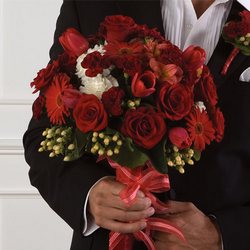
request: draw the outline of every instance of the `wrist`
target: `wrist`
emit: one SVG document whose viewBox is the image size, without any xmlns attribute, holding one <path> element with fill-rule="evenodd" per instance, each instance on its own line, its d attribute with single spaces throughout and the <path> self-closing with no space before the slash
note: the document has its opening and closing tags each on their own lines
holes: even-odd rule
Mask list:
<svg viewBox="0 0 250 250">
<path fill-rule="evenodd" d="M 216 217 L 212 216 L 214 215 L 209 215 L 211 216 L 208 216 L 208 218 L 210 222 L 210 227 L 209 231 L 211 235 L 211 239 L 213 239 L 214 247 L 217 247 L 212 249 L 219 250 L 223 250 L 223 246 L 221 234 L 220 229 L 217 222 Z"/>
</svg>

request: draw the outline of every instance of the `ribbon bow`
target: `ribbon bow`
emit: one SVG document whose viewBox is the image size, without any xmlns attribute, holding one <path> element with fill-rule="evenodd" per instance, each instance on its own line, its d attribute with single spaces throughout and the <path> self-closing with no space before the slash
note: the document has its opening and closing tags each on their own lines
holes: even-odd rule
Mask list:
<svg viewBox="0 0 250 250">
<path fill-rule="evenodd" d="M 156 213 L 165 213 L 168 208 L 165 204 L 156 198 L 151 192 L 158 193 L 168 191 L 170 188 L 170 184 L 168 176 L 160 173 L 155 170 L 152 166 L 148 161 L 145 167 L 139 167 L 135 169 L 130 169 L 122 166 L 108 158 L 107 160 L 111 166 L 116 169 L 116 179 L 127 186 L 120 192 L 120 196 L 123 201 L 129 206 L 135 201 L 138 190 L 141 190 L 147 197 L 151 199 L 152 204 L 155 209 Z M 186 242 L 185 238 L 181 231 L 175 226 L 165 219 L 152 217 L 147 219 L 147 227 L 143 230 L 141 230 L 132 234 L 123 234 L 115 232 L 110 232 L 109 249 L 112 250 L 131 250 L 134 238 L 138 240 L 143 241 L 149 250 L 156 250 L 151 237 L 150 238 L 150 233 L 152 230 L 175 234 L 182 241 Z"/>
</svg>

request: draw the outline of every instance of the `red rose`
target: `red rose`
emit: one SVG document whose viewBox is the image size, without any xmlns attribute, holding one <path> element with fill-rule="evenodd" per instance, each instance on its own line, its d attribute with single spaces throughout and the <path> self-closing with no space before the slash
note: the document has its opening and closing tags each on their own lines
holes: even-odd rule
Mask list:
<svg viewBox="0 0 250 250">
<path fill-rule="evenodd" d="M 158 109 L 162 111 L 168 119 L 173 120 L 180 120 L 186 116 L 190 111 L 192 107 L 193 103 L 193 97 L 191 92 L 189 88 L 181 84 L 174 84 L 172 85 L 168 84 L 164 84 L 161 88 L 158 95 L 157 105 Z"/>
<path fill-rule="evenodd" d="M 34 102 L 32 108 L 33 113 L 33 117 L 37 120 L 39 120 L 42 114 L 43 109 L 45 105 L 45 99 L 44 97 L 40 95 Z"/>
<path fill-rule="evenodd" d="M 126 136 L 130 137 L 134 142 L 136 144 L 146 149 L 150 149 L 154 147 L 154 146 L 161 141 L 166 132 L 166 127 L 165 122 L 161 114 L 157 113 L 153 109 L 144 107 L 140 107 L 136 110 L 132 109 L 126 113 L 122 128 L 122 133 Z"/>
<path fill-rule="evenodd" d="M 170 128 L 169 134 L 169 138 L 172 144 L 178 147 L 178 149 L 182 150 L 183 149 L 191 147 L 192 141 L 189 136 L 187 130 L 181 127 L 176 127 L 171 129 Z"/>
<path fill-rule="evenodd" d="M 211 113 L 212 117 L 212 121 L 215 131 L 215 138 L 216 142 L 220 142 L 223 139 L 224 135 L 225 122 L 223 114 L 220 110 L 219 108 L 214 108 Z"/>
<path fill-rule="evenodd" d="M 36 78 L 34 80 L 30 85 L 31 87 L 35 86 L 35 90 L 32 92 L 34 93 L 38 92 L 37 91 L 45 89 L 45 87 L 49 87 L 48 86 L 51 82 L 55 74 L 59 72 L 59 64 L 57 60 L 56 60 L 49 64 L 48 63 L 47 67 L 39 71 Z"/>
<path fill-rule="evenodd" d="M 73 28 L 68 28 L 59 38 L 59 40 L 66 53 L 71 56 L 75 58 L 78 57 L 88 50 L 89 46 L 89 44 L 87 40 L 82 36 L 80 32 Z"/>
<path fill-rule="evenodd" d="M 136 74 L 135 75 L 132 81 L 131 88 L 132 86 L 132 94 L 136 97 L 145 97 L 150 95 L 155 92 L 156 77 L 153 72 L 149 71 L 145 71 L 143 74 L 139 75 L 138 73 Z"/>
<path fill-rule="evenodd" d="M 204 66 L 203 72 L 200 80 L 195 86 L 195 100 L 198 101 L 202 101 L 209 104 L 210 105 L 215 106 L 217 103 L 218 98 L 217 93 L 216 85 L 215 84 L 212 76 L 207 66 Z"/>
<path fill-rule="evenodd" d="M 102 98 L 102 103 L 103 103 L 105 108 L 108 113 L 114 116 L 117 116 L 122 115 L 123 111 L 122 106 L 122 104 L 125 94 L 123 90 L 117 87 L 112 87 L 107 91 L 103 93 Z"/>
<path fill-rule="evenodd" d="M 98 131 L 102 130 L 107 127 L 108 123 L 108 118 L 103 105 L 98 98 L 94 95 L 82 94 L 80 98 L 73 111 L 73 116 L 76 122 L 77 127 L 84 133 L 86 133 L 92 131 Z"/>
<path fill-rule="evenodd" d="M 82 94 L 77 90 L 72 88 L 68 88 L 64 90 L 61 97 L 63 101 L 64 104 L 67 108 L 74 109 L 74 108 L 78 102 Z"/>
<path fill-rule="evenodd" d="M 101 25 L 100 32 L 105 38 L 108 42 L 115 41 L 125 41 L 126 37 L 130 34 L 131 30 L 136 27 L 136 24 L 132 18 L 127 16 L 119 15 L 114 15 L 112 16 L 107 16 L 104 21 Z"/>
</svg>

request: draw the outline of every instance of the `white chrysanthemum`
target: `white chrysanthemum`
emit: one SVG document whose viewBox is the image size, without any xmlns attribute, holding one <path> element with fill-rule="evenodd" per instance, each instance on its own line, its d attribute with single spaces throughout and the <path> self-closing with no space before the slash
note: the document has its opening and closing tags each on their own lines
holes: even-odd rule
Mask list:
<svg viewBox="0 0 250 250">
<path fill-rule="evenodd" d="M 204 102 L 200 101 L 198 102 L 197 103 L 196 101 L 195 106 L 200 109 L 201 112 L 206 110 L 206 105 L 205 107 Z"/>
<path fill-rule="evenodd" d="M 102 94 L 112 87 L 115 86 L 115 87 L 119 86 L 119 85 L 116 79 L 111 75 L 110 74 L 110 70 L 108 69 L 103 70 L 103 74 L 99 74 L 95 77 L 89 77 L 85 75 L 86 70 L 81 65 L 82 62 L 86 56 L 86 55 L 96 51 L 100 52 L 102 55 L 105 52 L 103 48 L 103 45 L 97 45 L 92 49 L 93 48 L 88 49 L 87 53 L 82 54 L 77 60 L 76 69 L 76 74 L 81 80 L 81 84 L 84 85 L 80 87 L 80 92 L 88 94 L 93 94 L 99 98 L 100 100 L 102 95 Z"/>
</svg>

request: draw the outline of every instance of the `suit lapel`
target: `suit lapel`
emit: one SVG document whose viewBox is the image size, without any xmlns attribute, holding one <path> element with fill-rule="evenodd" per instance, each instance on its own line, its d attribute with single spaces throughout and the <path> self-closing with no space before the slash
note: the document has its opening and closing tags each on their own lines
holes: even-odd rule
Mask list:
<svg viewBox="0 0 250 250">
<path fill-rule="evenodd" d="M 246 58 L 246 56 L 241 53 L 238 54 L 231 64 L 226 75 L 224 77 L 221 73 L 221 72 L 226 61 L 233 49 L 233 45 L 230 44 L 225 42 L 222 36 L 221 36 L 214 52 L 208 64 L 208 66 L 210 69 L 214 77 L 216 83 L 218 87 L 219 87 L 225 83 Z M 239 12 L 243 11 L 244 9 L 245 8 L 236 1 L 234 1 L 227 22 L 234 20 L 237 20 L 239 17 Z"/>
</svg>

